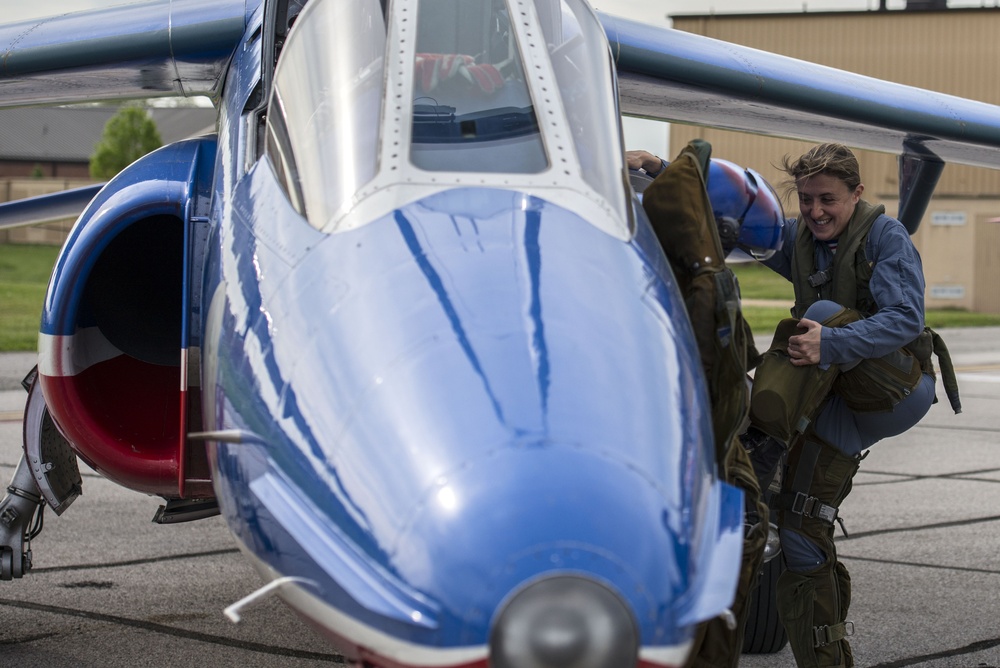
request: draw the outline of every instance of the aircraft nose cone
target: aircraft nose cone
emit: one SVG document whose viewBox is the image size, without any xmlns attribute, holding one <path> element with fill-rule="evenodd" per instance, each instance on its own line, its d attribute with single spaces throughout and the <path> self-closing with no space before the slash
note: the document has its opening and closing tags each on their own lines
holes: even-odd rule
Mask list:
<svg viewBox="0 0 1000 668">
<path fill-rule="evenodd" d="M 492 665 L 498 668 L 620 668 L 637 665 L 638 633 L 633 619 L 626 604 L 610 589 L 589 579 L 576 576 L 556 576 L 537 581 L 520 591 L 505 605 L 494 626 L 490 645 Z"/>
<path fill-rule="evenodd" d="M 587 619 L 577 611 L 560 608 L 545 610 L 539 615 L 537 632 L 530 636 L 530 647 L 533 653 L 547 665 L 568 665 L 583 655 L 587 648 Z"/>
</svg>

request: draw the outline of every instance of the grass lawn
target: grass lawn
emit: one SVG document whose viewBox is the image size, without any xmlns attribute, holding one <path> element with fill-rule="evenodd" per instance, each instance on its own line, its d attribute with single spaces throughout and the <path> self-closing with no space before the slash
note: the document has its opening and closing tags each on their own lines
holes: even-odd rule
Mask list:
<svg viewBox="0 0 1000 668">
<path fill-rule="evenodd" d="M 6 244 L 0 244 L 0 322 L 0 351 L 29 351 L 37 349 L 37 335 L 40 322 L 41 310 L 50 273 L 59 251 L 59 247 Z"/>
<path fill-rule="evenodd" d="M 730 264 L 739 281 L 741 292 L 744 299 L 765 300 L 786 300 L 790 307 L 794 300 L 794 292 L 791 283 L 766 267 L 755 262 L 739 262 Z"/>
<path fill-rule="evenodd" d="M 0 341 L 0 351 L 28 351 L 37 349 L 37 335 L 47 282 L 59 250 L 56 246 L 41 246 L 0 244 Z M 777 322 L 788 315 L 788 308 L 793 301 L 791 284 L 764 267 L 751 262 L 733 265 L 739 279 L 744 300 L 783 300 L 788 306 L 744 304 L 744 313 L 755 334 L 764 335 L 771 333 Z M 1000 315 L 980 314 L 960 310 L 942 309 L 928 311 L 926 315 L 927 324 L 935 328 L 987 326 L 1000 326 Z"/>
<path fill-rule="evenodd" d="M 733 264 L 732 268 L 737 275 L 744 300 L 778 300 L 786 302 L 787 306 L 744 304 L 743 312 L 755 335 L 764 335 L 772 333 L 778 321 L 790 316 L 789 309 L 794 302 L 792 284 L 762 265 L 748 262 Z M 936 329 L 955 327 L 1000 326 L 1000 314 L 985 314 L 956 309 L 930 309 L 925 312 L 926 325 Z"/>
</svg>

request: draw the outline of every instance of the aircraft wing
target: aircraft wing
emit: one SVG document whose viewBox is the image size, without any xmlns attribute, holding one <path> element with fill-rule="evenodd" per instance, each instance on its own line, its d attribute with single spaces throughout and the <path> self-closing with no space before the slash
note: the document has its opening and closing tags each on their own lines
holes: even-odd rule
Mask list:
<svg viewBox="0 0 1000 668">
<path fill-rule="evenodd" d="M 599 13 L 618 68 L 621 110 L 624 114 L 782 137 L 818 141 L 840 141 L 851 146 L 900 154 L 907 147 L 921 146 L 945 161 L 1000 169 L 1000 107 L 881 80 L 680 31 L 653 27 Z"/>
<path fill-rule="evenodd" d="M 248 4 L 242 0 L 157 0 L 148 2 L 68 14 L 44 19 L 0 26 L 0 48 L 4 49 L 0 63 L 0 106 L 39 105 L 113 99 L 166 96 L 218 95 L 229 59 L 245 30 Z"/>
<path fill-rule="evenodd" d="M 105 184 L 101 183 L 4 203 L 0 204 L 0 230 L 17 227 L 41 224 L 78 216 Z"/>
</svg>

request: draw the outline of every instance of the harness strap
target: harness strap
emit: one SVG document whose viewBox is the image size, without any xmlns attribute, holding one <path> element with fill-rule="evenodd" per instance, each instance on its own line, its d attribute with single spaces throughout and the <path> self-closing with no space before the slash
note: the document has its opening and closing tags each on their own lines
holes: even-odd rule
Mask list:
<svg viewBox="0 0 1000 668">
<path fill-rule="evenodd" d="M 850 620 L 833 625 L 813 627 L 814 633 L 815 647 L 822 647 L 843 639 L 854 635 L 854 624 Z"/>
<path fill-rule="evenodd" d="M 838 518 L 839 509 L 822 502 L 818 498 L 802 492 L 791 492 L 781 494 L 774 505 L 778 508 L 796 514 L 799 526 L 803 517 L 820 519 L 832 525 Z"/>
<path fill-rule="evenodd" d="M 793 528 L 801 528 L 802 518 L 809 499 L 814 502 L 808 504 L 810 511 L 814 511 L 819 500 L 807 495 L 812 483 L 813 473 L 817 465 L 821 447 L 819 443 L 810 439 L 806 439 L 800 444 L 801 450 L 795 474 L 789 486 L 790 491 L 779 494 L 775 500 L 778 507 L 793 512 L 792 524 Z M 835 518 L 837 509 L 833 509 Z"/>
</svg>

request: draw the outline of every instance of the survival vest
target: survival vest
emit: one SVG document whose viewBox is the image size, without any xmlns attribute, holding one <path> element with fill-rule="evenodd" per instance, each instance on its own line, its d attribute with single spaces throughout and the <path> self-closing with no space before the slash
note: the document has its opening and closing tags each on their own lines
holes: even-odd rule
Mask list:
<svg viewBox="0 0 1000 668">
<path fill-rule="evenodd" d="M 855 309 L 865 317 L 872 315 L 878 309 L 869 287 L 872 271 L 872 264 L 865 255 L 865 243 L 876 219 L 884 213 L 884 205 L 874 206 L 860 199 L 847 227 L 847 233 L 840 238 L 832 266 L 822 271 L 817 271 L 815 260 L 815 240 L 807 225 L 799 218 L 792 261 L 792 280 L 795 297 L 795 304 L 792 310 L 792 316 L 800 319 L 810 305 L 822 299 L 834 301 L 842 306 Z"/>
</svg>

